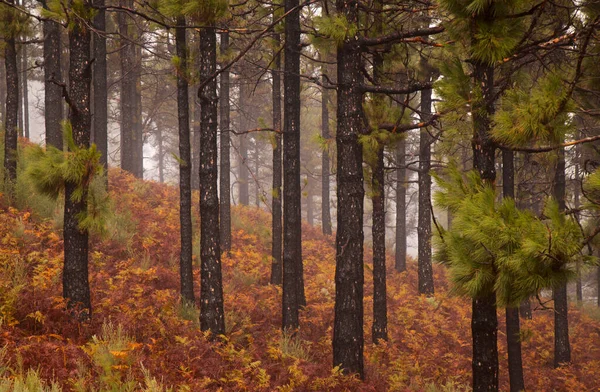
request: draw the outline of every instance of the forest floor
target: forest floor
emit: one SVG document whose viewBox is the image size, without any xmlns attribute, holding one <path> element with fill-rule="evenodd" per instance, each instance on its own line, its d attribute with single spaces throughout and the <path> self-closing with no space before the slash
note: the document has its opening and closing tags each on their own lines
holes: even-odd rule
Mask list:
<svg viewBox="0 0 600 392">
<path fill-rule="evenodd" d="M 270 218 L 269 213 L 252 207 L 233 207 L 233 248 L 222 259 L 227 333 L 225 342 L 212 342 L 199 330 L 198 309 L 179 305 L 179 239 L 178 192 L 175 187 L 136 180 L 116 169 L 108 173 L 115 214 L 104 235 L 91 238 L 89 271 L 94 319 L 89 323 L 79 324 L 66 315 L 61 294 L 62 242 L 59 222 L 39 219 L 33 211 L 12 209 L 0 198 L 0 347 L 0 390 L 11 390 L 19 383 L 34 383 L 36 377 L 65 390 L 138 390 L 159 391 L 167 387 L 173 390 L 282 391 L 385 391 L 467 391 L 471 376 L 470 301 L 450 294 L 443 267 L 435 265 L 436 294 L 432 299 L 417 295 L 417 267 L 411 259 L 407 273 L 393 271 L 393 257 L 388 258 L 388 304 L 389 342 L 375 346 L 370 341 L 372 306 L 372 278 L 369 249 L 365 256 L 365 382 L 344 376 L 332 368 L 335 250 L 334 237 L 323 236 L 317 228 L 303 226 L 303 251 L 307 305 L 301 313 L 301 328 L 296 339 L 280 333 L 281 289 L 270 284 Z M 600 319 L 571 306 L 569 313 L 573 364 L 553 370 L 553 317 L 551 309 L 535 311 L 532 320 L 522 320 L 523 358 L 526 387 L 532 391 L 600 391 Z M 498 310 L 501 390 L 508 390 L 507 359 L 503 310 Z M 198 238 L 195 234 L 195 292 L 199 296 Z"/>
</svg>

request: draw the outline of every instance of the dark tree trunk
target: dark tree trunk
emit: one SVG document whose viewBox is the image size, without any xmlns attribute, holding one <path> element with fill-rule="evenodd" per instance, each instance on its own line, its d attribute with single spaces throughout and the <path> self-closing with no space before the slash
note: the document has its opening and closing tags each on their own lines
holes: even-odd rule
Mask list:
<svg viewBox="0 0 600 392">
<path fill-rule="evenodd" d="M 281 285 L 283 280 L 282 249 L 283 244 L 282 211 L 282 138 L 280 133 L 282 124 L 281 103 L 281 58 L 279 50 L 279 46 L 281 41 L 279 33 L 274 35 L 275 44 L 273 67 L 271 73 L 273 80 L 272 100 L 273 110 L 273 128 L 278 132 L 274 132 L 273 166 L 272 203 L 272 251 L 271 284 Z"/>
<path fill-rule="evenodd" d="M 8 189 L 13 189 L 17 176 L 17 151 L 18 131 L 17 127 L 19 112 L 19 82 L 17 60 L 17 54 L 15 42 L 15 38 L 9 35 L 5 39 L 4 55 L 5 59 L 6 83 L 7 92 L 6 97 L 6 114 L 5 125 L 4 156 L 4 180 L 5 184 L 9 184 Z M 5 22 L 8 27 L 14 22 L 14 17 L 12 11 L 5 11 L 6 17 Z M 12 5 L 14 0 L 8 0 Z"/>
<path fill-rule="evenodd" d="M 574 206 L 573 206 L 576 211 L 580 208 L 580 180 L 581 182 L 580 173 L 580 149 L 581 145 L 575 145 L 574 170 L 575 183 L 573 195 L 574 199 Z M 583 302 L 583 291 L 581 269 L 581 261 L 577 259 L 576 266 L 576 272 L 577 276 L 576 281 L 576 293 L 577 303 L 580 307 Z M 575 212 L 574 217 L 579 223 L 580 219 L 580 216 L 579 212 Z M 580 134 L 578 133 L 576 137 L 579 138 Z"/>
<path fill-rule="evenodd" d="M 186 21 L 184 16 L 179 16 L 177 20 L 176 35 L 176 50 L 180 63 L 177 75 L 177 104 L 178 110 L 179 144 L 180 163 L 179 167 L 180 209 L 180 234 L 181 238 L 180 269 L 181 299 L 190 303 L 194 303 L 193 273 L 192 266 L 192 234 L 191 181 L 191 157 L 189 115 L 188 66 L 188 54 L 186 36 Z"/>
<path fill-rule="evenodd" d="M 597 268 L 597 275 L 596 279 L 597 283 L 597 306 L 600 307 L 600 266 L 598 267 Z"/>
<path fill-rule="evenodd" d="M 192 138 L 191 145 L 193 161 L 192 162 L 192 189 L 199 190 L 199 173 L 200 151 L 200 119 L 201 115 L 200 110 L 200 106 L 197 102 L 196 96 L 197 86 L 192 86 L 190 97 L 190 112 L 193 113 L 192 130 Z M 227 119 L 229 119 L 229 101 L 227 101 Z M 224 105 L 223 100 L 220 100 L 220 110 L 222 109 L 222 105 Z M 221 121 L 223 121 L 223 111 L 220 114 Z M 196 64 L 196 68 L 199 68 L 199 64 Z M 191 49 L 191 45 L 187 47 Z M 193 54 L 196 58 L 197 54 Z M 228 89 L 227 94 L 230 93 Z"/>
<path fill-rule="evenodd" d="M 19 75 L 18 94 L 19 99 L 18 104 L 19 108 L 18 110 L 17 129 L 18 137 L 23 137 L 23 126 L 24 128 L 23 119 L 23 92 L 22 77 L 20 76 Z M 22 51 L 21 45 L 16 47 L 17 49 L 17 66 L 18 74 L 21 75 L 22 71 L 23 71 L 22 66 L 23 51 Z M 19 2 L 16 3 L 19 4 Z"/>
<path fill-rule="evenodd" d="M 361 56 L 356 37 L 348 37 L 338 46 L 337 55 L 338 85 L 337 104 L 337 119 L 338 125 L 336 134 L 337 156 L 337 221 L 336 244 L 336 271 L 335 275 L 336 291 L 333 339 L 333 364 L 340 367 L 345 373 L 356 373 L 364 379 L 363 356 L 364 341 L 363 320 L 364 316 L 363 301 L 364 272 L 363 265 L 363 202 L 364 196 L 362 158 L 362 147 L 357 139 L 363 127 L 361 115 L 362 109 L 362 94 L 358 87 L 362 81 L 361 72 Z M 349 23 L 358 23 L 358 4 L 356 0 L 340 0 L 335 4 L 339 14 L 345 16 Z"/>
<path fill-rule="evenodd" d="M 396 271 L 401 272 L 406 271 L 406 254 L 407 250 L 406 231 L 406 170 L 406 140 L 403 138 L 398 141 L 396 148 L 396 163 L 397 167 L 396 172 L 396 225 L 395 240 L 396 244 L 395 249 L 395 267 Z"/>
<path fill-rule="evenodd" d="M 67 181 L 65 185 L 64 238 L 63 296 L 67 301 L 69 308 L 79 311 L 79 317 L 83 319 L 91 317 L 91 308 L 90 291 L 88 277 L 88 232 L 79 228 L 79 215 L 87 213 L 87 197 L 88 187 L 86 183 L 79 184 Z M 72 127 L 74 143 L 81 148 L 89 148 L 91 120 L 90 109 L 91 69 L 92 65 L 90 57 L 91 43 L 91 33 L 83 22 L 77 22 L 69 30 L 69 46 L 70 50 L 69 71 L 69 84 L 70 112 L 69 119 Z M 84 188 L 80 200 L 73 200 L 73 194 L 79 186 Z"/>
<path fill-rule="evenodd" d="M 473 299 L 472 304 L 472 327 L 473 349 L 472 365 L 473 373 L 473 392 L 498 391 L 498 371 L 499 373 L 497 342 L 497 318 L 495 293 L 491 293 L 482 297 Z M 483 181 L 489 186 L 493 186 L 496 177 L 495 164 L 495 145 L 490 136 L 491 120 L 494 110 L 494 67 L 479 61 L 474 61 L 474 69 L 473 73 L 474 85 L 480 87 L 482 91 L 481 102 L 475 102 L 473 109 L 473 162 L 474 167 L 479 173 Z M 491 13 L 491 9 L 488 8 L 487 13 Z"/>
<path fill-rule="evenodd" d="M 307 222 L 309 226 L 314 226 L 314 208 L 313 191 L 313 187 L 312 178 L 307 174 L 306 193 L 306 208 Z"/>
<path fill-rule="evenodd" d="M 105 0 L 94 0 L 94 7 L 97 8 L 93 23 L 97 31 L 93 38 L 94 53 L 93 76 L 93 91 L 94 95 L 93 100 L 94 109 L 92 142 L 96 144 L 97 148 L 101 155 L 100 162 L 106 171 L 108 167 L 108 101 L 107 70 L 107 55 L 106 38 L 105 33 L 106 29 Z"/>
<path fill-rule="evenodd" d="M 219 202 L 217 188 L 218 175 L 217 158 L 217 121 L 218 113 L 217 82 L 213 78 L 199 93 L 201 108 L 201 143 L 202 147 L 200 151 L 200 184 L 201 256 L 201 289 L 200 298 L 201 306 L 200 323 L 202 331 L 210 330 L 214 335 L 224 334 L 225 330 L 220 243 L 220 232 L 214 228 L 219 227 Z M 216 29 L 212 27 L 201 28 L 200 37 L 200 78 L 201 84 L 213 75 L 216 70 Z"/>
<path fill-rule="evenodd" d="M 254 136 L 253 138 L 254 152 L 254 157 L 253 161 L 254 165 L 254 179 L 255 201 L 255 205 L 257 208 L 260 207 L 261 198 L 260 191 L 259 173 L 260 169 L 260 150 L 259 141 L 258 137 Z"/>
<path fill-rule="evenodd" d="M 431 236 L 431 178 L 430 174 L 431 158 L 431 149 L 432 139 L 428 129 L 422 129 L 420 133 L 419 152 L 419 170 L 418 174 L 419 190 L 418 229 L 418 280 L 419 294 L 424 294 L 429 296 L 434 294 L 434 286 L 432 265 Z M 421 110 L 422 116 L 421 121 L 427 121 L 431 118 L 432 95 L 432 89 L 421 91 Z"/>
<path fill-rule="evenodd" d="M 21 132 L 22 136 L 26 138 L 30 138 L 29 121 L 29 107 L 28 96 L 29 98 L 28 89 L 28 60 L 27 47 L 26 43 L 21 45 L 22 74 L 21 83 L 22 81 L 23 103 L 23 128 Z"/>
<path fill-rule="evenodd" d="M 220 183 L 220 217 L 219 224 L 220 229 L 221 251 L 223 252 L 231 250 L 231 219 L 230 196 L 231 191 L 230 178 L 230 84 L 230 78 L 229 71 L 221 72 L 220 79 L 220 99 L 219 103 L 220 117 L 220 175 L 219 179 Z M 229 33 L 225 32 L 221 34 L 220 51 L 222 55 L 226 55 L 229 49 Z M 199 141 L 197 148 L 200 148 Z"/>
<path fill-rule="evenodd" d="M 0 78 L 0 120 L 4 125 L 6 121 L 6 96 L 7 92 L 6 85 L 6 77 L 2 77 L 4 78 Z M 5 62 L 0 62 L 0 75 L 6 75 L 5 68 Z"/>
<path fill-rule="evenodd" d="M 375 164 L 372 169 L 372 189 L 373 195 L 372 199 L 373 209 L 373 225 L 372 229 L 373 243 L 373 315 L 372 338 L 374 343 L 388 339 L 387 328 L 387 309 L 386 274 L 385 223 L 385 216 L 384 149 L 384 145 L 378 145 L 377 159 Z"/>
<path fill-rule="evenodd" d="M 283 287 L 282 314 L 282 328 L 294 330 L 299 327 L 299 308 L 305 304 L 303 285 L 303 274 L 301 240 L 301 200 L 300 171 L 300 24 L 300 12 L 297 8 L 285 18 L 284 75 L 284 96 L 285 102 L 284 111 L 283 148 L 283 180 L 284 184 L 283 199 Z M 286 13 L 299 5 L 299 0 L 285 0 L 285 8 Z"/>
<path fill-rule="evenodd" d="M 522 357 L 520 335 L 520 325 L 519 308 L 515 307 L 506 307 L 506 330 L 509 372 L 510 388 L 511 392 L 517 392 L 525 390 L 522 361 Z M 514 172 L 514 153 L 509 150 L 503 150 L 502 153 L 503 198 L 514 198 L 514 189 L 515 185 Z"/>
<path fill-rule="evenodd" d="M 519 310 L 520 316 L 525 319 L 532 319 L 532 314 L 531 303 L 529 299 L 523 301 L 520 305 Z"/>
<path fill-rule="evenodd" d="M 567 286 L 565 283 L 553 289 L 554 305 L 555 337 L 555 343 L 554 364 L 555 368 L 571 362 L 571 354 L 568 327 L 568 309 Z M 565 211 L 565 155 L 564 148 L 561 148 L 558 153 L 558 159 L 555 172 L 553 195 L 557 202 L 561 211 Z"/>
<path fill-rule="evenodd" d="M 138 59 L 138 54 L 134 43 L 135 37 L 134 31 L 136 24 L 130 21 L 131 16 L 121 11 L 118 16 L 119 31 L 122 37 L 120 41 L 121 47 L 119 52 L 121 65 L 121 168 L 131 173 L 137 178 L 143 178 L 143 143 L 141 131 L 141 107 L 139 107 L 138 86 L 140 73 L 141 59 Z M 121 6 L 133 9 L 133 0 L 121 0 Z"/>
<path fill-rule="evenodd" d="M 322 176 L 322 215 L 322 231 L 324 235 L 332 235 L 332 230 L 330 204 L 330 162 L 329 147 L 322 151 L 322 168 L 321 172 Z M 326 88 L 322 87 L 321 94 L 322 92 L 321 101 L 322 138 L 327 144 L 329 146 L 330 133 L 329 124 L 329 92 Z M 323 83 L 326 83 L 326 77 L 322 76 Z"/>
<path fill-rule="evenodd" d="M 385 195 L 384 146 L 380 141 L 377 146 L 376 159 L 372 167 L 371 187 L 372 197 L 372 222 L 373 262 L 373 314 L 372 341 L 376 344 L 381 340 L 387 340 L 387 299 L 386 276 L 386 256 Z M 374 53 L 373 58 L 373 79 L 376 84 L 381 83 L 382 79 L 381 75 L 384 64 L 384 59 L 382 53 Z M 375 23 L 377 32 L 381 32 L 381 18 L 376 16 Z M 372 97 L 376 105 L 383 105 L 383 99 L 379 96 Z M 376 1 L 375 6 L 380 12 L 382 8 L 381 1 Z"/>
<path fill-rule="evenodd" d="M 240 161 L 238 169 L 238 193 L 239 203 L 246 206 L 249 205 L 249 180 L 248 157 L 248 139 L 247 135 L 243 134 L 238 136 L 239 142 L 239 159 Z M 247 80 L 240 80 L 240 90 L 239 103 L 238 107 L 240 132 L 248 131 L 250 127 L 248 119 L 247 107 L 247 103 L 250 99 L 250 90 L 248 85 L 249 81 Z"/>
</svg>

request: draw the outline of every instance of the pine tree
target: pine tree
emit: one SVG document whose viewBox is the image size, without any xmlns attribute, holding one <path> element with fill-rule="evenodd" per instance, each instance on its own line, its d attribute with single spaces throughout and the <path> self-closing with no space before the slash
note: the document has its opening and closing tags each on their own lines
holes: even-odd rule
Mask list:
<svg viewBox="0 0 600 392">
<path fill-rule="evenodd" d="M 10 192 L 16 182 L 17 174 L 17 151 L 18 129 L 17 130 L 19 107 L 19 80 L 17 64 L 17 52 L 15 42 L 20 30 L 18 17 L 14 9 L 7 5 L 2 5 L 1 9 L 2 15 L 2 27 L 5 44 L 4 47 L 5 71 L 7 92 L 6 99 L 6 117 L 4 123 L 4 171 L 3 176 L 6 189 Z M 14 4 L 14 0 L 8 0 L 9 4 Z"/>
</svg>

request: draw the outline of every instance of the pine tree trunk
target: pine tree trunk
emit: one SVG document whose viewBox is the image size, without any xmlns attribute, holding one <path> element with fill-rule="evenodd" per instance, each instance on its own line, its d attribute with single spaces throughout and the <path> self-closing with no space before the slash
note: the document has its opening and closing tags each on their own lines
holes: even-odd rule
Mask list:
<svg viewBox="0 0 600 392">
<path fill-rule="evenodd" d="M 230 177 L 230 104 L 230 76 L 229 71 L 221 72 L 220 79 L 220 99 L 219 103 L 220 119 L 220 173 L 219 182 L 220 190 L 220 218 L 219 222 L 220 228 L 221 252 L 231 251 L 231 219 L 230 196 L 231 192 Z M 225 32 L 221 34 L 220 50 L 221 54 L 225 56 L 228 52 L 229 48 L 229 33 Z M 200 142 L 198 141 L 197 149 L 200 149 Z"/>
<path fill-rule="evenodd" d="M 219 227 L 219 202 L 217 188 L 218 174 L 217 169 L 217 121 L 218 113 L 217 82 L 213 78 L 199 93 L 201 108 L 201 137 L 200 164 L 200 205 L 201 237 L 200 241 L 201 251 L 201 289 L 200 298 L 201 306 L 200 323 L 202 331 L 210 330 L 214 335 L 225 334 L 225 325 L 223 305 L 223 294 L 221 264 L 220 233 L 214 228 Z M 201 83 L 211 77 L 216 70 L 216 29 L 212 27 L 201 28 L 200 37 L 200 79 Z"/>
<path fill-rule="evenodd" d="M 498 378 L 499 368 L 498 364 L 496 299 L 494 292 L 472 300 L 472 327 L 473 349 L 472 367 L 473 371 L 473 392 L 498 391 Z M 482 97 L 479 102 L 475 102 L 473 109 L 473 163 L 474 169 L 478 171 L 485 184 L 492 187 L 496 177 L 495 164 L 495 145 L 490 135 L 491 120 L 494 110 L 494 67 L 479 61 L 474 61 L 473 77 L 475 86 L 480 86 L 482 93 Z M 491 13 L 489 7 L 487 13 Z"/>
<path fill-rule="evenodd" d="M 273 110 L 273 127 L 276 131 L 274 135 L 272 196 L 272 251 L 271 284 L 281 285 L 283 280 L 282 249 L 283 244 L 282 211 L 282 143 L 281 128 L 282 124 L 281 103 L 281 58 L 279 50 L 279 46 L 281 42 L 280 34 L 274 34 L 275 45 L 273 67 L 271 72 L 273 80 L 272 100 Z"/>
<path fill-rule="evenodd" d="M 314 226 L 314 211 L 313 188 L 313 181 L 310 175 L 307 175 L 306 194 L 306 208 L 307 222 L 309 226 Z"/>
<path fill-rule="evenodd" d="M 29 99 L 28 88 L 28 62 L 27 45 L 22 43 L 21 47 L 22 57 L 21 56 L 22 64 L 22 76 L 21 80 L 22 84 L 23 100 L 23 124 L 22 135 L 26 138 L 30 138 L 29 119 Z"/>
<path fill-rule="evenodd" d="M 507 343 L 510 390 L 513 392 L 517 392 L 525 390 L 522 361 L 522 357 L 520 335 L 520 325 L 519 308 L 513 307 L 506 307 L 506 329 Z M 514 153 L 509 150 L 502 150 L 503 198 L 514 198 Z"/>
<path fill-rule="evenodd" d="M 568 309 L 567 286 L 565 283 L 553 289 L 554 305 L 555 339 L 554 368 L 571 362 L 571 354 L 568 327 Z M 558 159 L 555 172 L 553 195 L 557 202 L 561 211 L 565 211 L 565 155 L 564 148 L 561 148 L 558 153 Z"/>
<path fill-rule="evenodd" d="M 296 330 L 299 326 L 299 308 L 305 304 L 303 292 L 303 274 L 301 240 L 301 200 L 300 171 L 300 30 L 299 8 L 285 17 L 284 75 L 284 98 L 283 157 L 283 287 L 282 314 L 282 329 Z M 284 0 L 286 13 L 299 5 L 299 0 Z"/>
<path fill-rule="evenodd" d="M 332 235 L 332 229 L 330 205 L 330 161 L 329 148 L 325 148 L 322 153 L 322 170 L 321 168 L 322 181 L 321 185 L 322 197 L 321 211 L 322 219 L 322 231 L 324 235 Z M 321 87 L 321 117 L 322 125 L 321 129 L 322 133 L 321 135 L 324 141 L 328 142 L 330 138 L 329 119 L 329 92 L 325 87 Z M 322 76 L 323 83 L 326 83 L 326 77 Z"/>
<path fill-rule="evenodd" d="M 249 205 L 249 181 L 248 158 L 248 138 L 246 134 L 238 135 L 239 143 L 239 160 L 240 160 L 238 168 L 238 194 L 239 204 L 246 206 Z M 247 80 L 240 80 L 240 92 L 238 108 L 240 132 L 245 132 L 250 129 L 247 110 L 248 105 L 246 104 L 250 99 L 250 90 L 248 85 L 249 81 Z"/>
<path fill-rule="evenodd" d="M 4 151 L 4 182 L 9 186 L 6 188 L 12 190 L 16 181 L 17 175 L 17 151 L 18 131 L 17 127 L 19 114 L 19 82 L 15 38 L 11 36 L 5 37 L 4 55 L 5 59 L 6 83 L 7 92 L 6 97 L 6 109 Z M 5 22 L 8 27 L 14 23 L 14 16 L 12 11 L 6 11 Z M 14 4 L 14 0 L 8 0 L 9 4 Z"/>
<path fill-rule="evenodd" d="M 573 195 L 574 199 L 574 204 L 573 206 L 575 210 L 579 209 L 580 205 L 580 180 L 581 182 L 580 173 L 580 149 L 581 145 L 575 145 L 574 170 L 574 177 L 575 183 Z M 576 260 L 576 272 L 577 276 L 576 281 L 576 293 L 577 303 L 580 307 L 583 303 L 583 290 L 582 283 L 581 264 L 581 260 Z M 575 212 L 574 217 L 579 223 L 580 219 L 580 215 L 579 212 Z M 580 133 L 576 133 L 576 137 L 580 137 Z"/>
<path fill-rule="evenodd" d="M 347 37 L 337 50 L 338 89 L 337 100 L 337 130 L 336 134 L 337 156 L 337 221 L 336 244 L 336 267 L 335 280 L 336 286 L 335 313 L 333 337 L 333 366 L 340 366 L 345 373 L 355 373 L 364 378 L 363 352 L 364 346 L 363 320 L 364 316 L 363 301 L 364 272 L 363 265 L 363 202 L 364 196 L 362 158 L 362 148 L 358 140 L 363 125 L 361 116 L 362 104 L 362 94 L 358 87 L 362 81 L 361 70 L 361 56 L 356 37 Z M 356 0 L 337 1 L 336 7 L 339 14 L 344 16 L 349 23 L 358 23 L 358 4 Z"/>
<path fill-rule="evenodd" d="M 432 139 L 427 129 L 422 129 L 420 133 L 419 152 L 419 171 L 418 175 L 419 189 L 418 230 L 418 280 L 419 294 L 424 294 L 430 296 L 434 294 L 434 286 L 432 265 L 431 236 L 431 176 L 429 172 L 431 164 L 431 149 Z M 422 116 L 421 121 L 427 121 L 431 118 L 432 95 L 432 89 L 421 91 L 421 110 Z"/>
<path fill-rule="evenodd" d="M 94 107 L 93 114 L 93 135 L 92 142 L 95 143 L 101 155 L 100 162 L 104 169 L 108 169 L 108 108 L 107 63 L 107 50 L 105 33 L 106 29 L 105 0 L 94 0 L 94 7 L 97 7 L 96 14 L 94 18 L 94 26 L 97 31 L 93 36 L 94 57 L 93 72 L 93 91 L 94 95 L 93 102 Z"/>
<path fill-rule="evenodd" d="M 139 107 L 138 87 L 141 63 L 138 58 L 137 51 L 134 43 L 135 37 L 134 30 L 137 26 L 129 20 L 132 16 L 122 12 L 117 15 L 121 38 L 120 42 L 121 48 L 119 52 L 121 65 L 121 147 L 121 168 L 131 173 L 137 178 L 143 178 L 143 166 L 141 124 L 141 107 Z M 121 0 L 121 7 L 133 8 L 133 0 Z"/>
<path fill-rule="evenodd" d="M 373 316 L 372 337 L 373 343 L 388 339 L 387 328 L 387 298 L 386 275 L 385 220 L 385 191 L 384 158 L 384 146 L 379 144 L 377 152 L 377 159 L 373 168 L 371 190 L 373 193 L 372 201 L 373 207 L 373 225 L 372 229 L 373 243 Z"/>
<path fill-rule="evenodd" d="M 407 251 L 406 230 L 406 153 L 406 142 L 403 137 L 396 145 L 396 163 L 397 167 L 396 172 L 396 227 L 395 265 L 396 271 L 401 272 L 406 271 L 406 255 Z"/>
<path fill-rule="evenodd" d="M 69 308 L 77 312 L 80 319 L 90 318 L 92 313 L 88 275 L 88 232 L 79 228 L 79 216 L 87 212 L 87 201 L 88 185 L 75 183 L 67 181 L 65 185 L 64 234 L 64 260 L 63 283 L 63 295 L 67 302 Z M 69 83 L 70 111 L 69 118 L 72 128 L 74 143 L 81 148 L 89 148 L 91 120 L 90 110 L 91 82 L 91 34 L 84 23 L 80 22 L 74 24 L 69 30 Z M 79 201 L 73 200 L 73 194 L 77 187 L 83 187 L 82 197 Z"/>
<path fill-rule="evenodd" d="M 192 266 L 192 225 L 191 184 L 191 157 L 189 115 L 188 66 L 188 54 L 186 36 L 186 21 L 184 16 L 179 16 L 177 20 L 176 35 L 176 50 L 180 63 L 177 75 L 177 100 L 178 114 L 180 163 L 179 168 L 180 208 L 180 233 L 181 241 L 180 264 L 180 277 L 181 299 L 190 303 L 194 303 L 193 273 Z"/>
</svg>

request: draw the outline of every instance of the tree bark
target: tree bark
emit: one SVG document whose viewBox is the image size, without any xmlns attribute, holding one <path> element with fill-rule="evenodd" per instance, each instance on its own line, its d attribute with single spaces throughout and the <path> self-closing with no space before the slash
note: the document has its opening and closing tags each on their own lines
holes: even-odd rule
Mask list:
<svg viewBox="0 0 600 392">
<path fill-rule="evenodd" d="M 19 114 L 19 83 L 16 46 L 14 37 L 9 35 L 5 39 L 4 55 L 5 59 L 6 83 L 7 92 L 6 97 L 6 114 L 5 125 L 4 156 L 4 181 L 8 186 L 7 188 L 12 191 L 16 182 L 17 174 L 17 151 L 18 131 L 17 127 Z M 5 23 L 9 26 L 15 23 L 12 9 L 5 12 L 6 16 Z M 9 4 L 14 4 L 14 0 L 8 0 Z"/>
<path fill-rule="evenodd" d="M 230 83 L 230 75 L 228 70 L 220 74 L 220 99 L 219 103 L 220 119 L 220 175 L 219 179 L 220 183 L 220 218 L 219 222 L 220 228 L 221 250 L 223 252 L 231 250 L 231 219 L 230 196 L 231 192 L 230 173 Z M 225 32 L 221 34 L 220 50 L 221 54 L 225 56 L 228 52 L 229 48 L 229 33 Z M 201 148 L 198 144 L 197 148 Z"/>
<path fill-rule="evenodd" d="M 209 330 L 215 335 L 224 334 L 225 330 L 220 243 L 220 232 L 214 228 L 219 227 L 219 202 L 217 188 L 217 122 L 218 112 L 217 83 L 213 78 L 199 93 L 201 108 L 201 143 L 202 147 L 200 151 L 200 203 L 201 237 L 201 263 L 200 324 L 202 332 Z M 212 27 L 203 27 L 200 33 L 200 77 L 201 83 L 212 76 L 216 69 L 216 29 Z"/>
<path fill-rule="evenodd" d="M 431 149 L 432 139 L 427 128 L 421 130 L 420 134 L 419 151 L 419 170 L 418 174 L 419 190 L 418 229 L 418 280 L 419 294 L 424 294 L 430 296 L 434 294 L 434 286 L 432 265 L 431 236 L 431 177 L 430 173 L 431 161 Z M 421 121 L 427 121 L 431 119 L 432 101 L 432 89 L 421 91 L 421 110 L 422 116 Z"/>
<path fill-rule="evenodd" d="M 373 225 L 372 229 L 373 245 L 373 316 L 372 337 L 373 343 L 388 339 L 387 328 L 387 299 L 386 276 L 385 219 L 385 201 L 384 146 L 379 144 L 376 154 L 377 156 L 375 165 L 373 167 L 371 190 L 373 193 L 372 201 L 373 207 Z"/>
<path fill-rule="evenodd" d="M 88 275 L 88 232 L 79 228 L 80 215 L 87 213 L 87 201 L 88 183 L 78 184 L 66 180 L 65 185 L 64 239 L 63 295 L 67 302 L 69 308 L 77 312 L 80 319 L 90 318 L 92 313 Z M 70 111 L 69 118 L 72 128 L 74 142 L 80 148 L 89 148 L 91 120 L 90 110 L 91 82 L 91 34 L 84 22 L 76 22 L 69 30 L 69 83 Z M 83 187 L 82 197 L 78 200 L 73 199 L 73 195 L 78 187 Z"/>
<path fill-rule="evenodd" d="M 473 355 L 472 359 L 473 379 L 473 392 L 498 391 L 498 376 L 499 372 L 497 342 L 497 327 L 496 298 L 494 292 L 472 300 L 472 321 Z M 495 164 L 495 145 L 490 135 L 491 120 L 494 110 L 494 67 L 475 59 L 473 73 L 474 85 L 481 89 L 482 96 L 473 106 L 473 139 L 472 143 L 474 168 L 478 171 L 482 179 L 487 186 L 493 186 L 496 177 Z M 490 17 L 492 10 L 488 6 L 485 17 Z"/>
<path fill-rule="evenodd" d="M 283 180 L 284 184 L 283 197 L 283 293 L 282 308 L 282 329 L 287 330 L 296 330 L 299 326 L 299 308 L 305 304 L 303 289 L 303 274 L 301 240 L 301 200 L 300 171 L 300 24 L 300 14 L 299 9 L 289 12 L 299 5 L 299 0 L 285 0 L 285 13 L 290 12 L 285 19 L 284 74 L 284 96 L 285 102 L 284 111 L 283 148 Z"/>
<path fill-rule="evenodd" d="M 406 254 L 407 250 L 406 231 L 406 170 L 406 142 L 403 137 L 396 145 L 396 163 L 397 167 L 396 172 L 396 223 L 395 267 L 396 271 L 401 272 L 406 271 Z"/>
<path fill-rule="evenodd" d="M 180 15 L 177 19 L 176 36 L 176 50 L 180 63 L 177 75 L 177 104 L 178 110 L 179 144 L 180 163 L 179 168 L 180 208 L 180 234 L 181 240 L 180 263 L 180 277 L 181 299 L 190 303 L 194 303 L 193 273 L 192 264 L 192 226 L 191 185 L 191 158 L 190 135 L 188 79 L 188 53 L 186 37 L 186 18 Z"/>
<path fill-rule="evenodd" d="M 553 289 L 554 305 L 555 337 L 554 367 L 556 368 L 571 362 L 571 354 L 568 327 L 568 309 L 567 286 L 565 283 Z M 553 195 L 557 202 L 561 211 L 565 211 L 565 153 L 563 147 L 558 152 L 558 158 L 555 171 Z"/>
<path fill-rule="evenodd" d="M 522 361 L 522 355 L 520 335 L 520 319 L 518 307 L 506 307 L 506 330 L 510 389 L 513 392 L 517 392 L 525 390 Z M 502 153 L 503 198 L 514 198 L 514 190 L 515 186 L 514 171 L 514 153 L 509 150 L 503 150 Z"/>
<path fill-rule="evenodd" d="M 94 96 L 93 101 L 94 108 L 92 142 L 96 144 L 97 148 L 100 153 L 100 163 L 106 171 L 108 168 L 108 96 L 107 73 L 107 64 L 106 29 L 105 0 L 94 0 L 94 7 L 97 8 L 93 23 L 96 30 L 97 30 L 93 37 L 94 56 L 93 73 L 93 92 Z"/>
<path fill-rule="evenodd" d="M 23 128 L 21 131 L 22 136 L 26 138 L 30 138 L 29 113 L 29 104 L 28 97 L 29 99 L 28 88 L 28 63 L 27 44 L 21 44 L 22 75 L 21 82 L 22 82 L 23 102 Z"/>
<path fill-rule="evenodd" d="M 245 206 L 249 205 L 249 181 L 248 158 L 248 138 L 246 134 L 238 135 L 239 143 L 239 161 L 240 159 L 238 170 L 238 199 L 240 204 Z M 250 90 L 248 85 L 249 81 L 244 79 L 240 81 L 240 90 L 239 103 L 238 107 L 240 132 L 244 132 L 250 129 L 248 118 L 247 107 L 246 102 L 250 99 Z"/>
<path fill-rule="evenodd" d="M 121 37 L 120 42 L 121 48 L 119 52 L 121 65 L 121 163 L 122 169 L 131 173 L 137 178 L 143 178 L 143 145 L 141 123 L 141 107 L 139 107 L 138 86 L 140 74 L 141 59 L 138 59 L 138 54 L 134 43 L 135 37 L 134 30 L 136 25 L 127 20 L 133 17 L 121 11 L 118 15 L 119 30 Z M 133 0 L 121 0 L 121 6 L 128 8 L 133 8 Z"/>
<path fill-rule="evenodd" d="M 363 355 L 364 343 L 363 320 L 364 316 L 363 299 L 364 272 L 363 267 L 363 202 L 364 196 L 362 158 L 362 147 L 357 139 L 363 127 L 361 115 L 362 109 L 362 94 L 358 87 L 362 81 L 361 70 L 361 56 L 357 36 L 349 36 L 338 46 L 337 55 L 338 85 L 337 104 L 337 119 L 338 125 L 336 134 L 337 156 L 337 221 L 336 244 L 336 270 L 335 277 L 336 289 L 335 312 L 333 338 L 333 364 L 340 367 L 345 373 L 355 373 L 364 379 Z M 336 4 L 337 11 L 350 23 L 358 23 L 358 2 L 354 0 L 338 0 Z"/>
<path fill-rule="evenodd" d="M 273 67 L 271 74 L 273 79 L 272 94 L 273 116 L 273 127 L 277 132 L 274 133 L 273 161 L 272 202 L 272 251 L 271 284 L 281 285 L 283 281 L 282 248 L 283 247 L 282 208 L 282 138 L 280 133 L 282 124 L 281 103 L 281 59 L 279 48 L 281 41 L 280 34 L 274 34 L 275 45 Z"/>
<path fill-rule="evenodd" d="M 322 152 L 322 167 L 321 171 L 322 179 L 322 203 L 321 207 L 322 223 L 322 231 L 324 235 L 332 235 L 332 229 L 330 205 L 330 161 L 329 148 L 327 147 Z M 321 135 L 323 139 L 329 147 L 330 132 L 329 125 L 329 91 L 323 87 L 321 89 L 321 117 L 322 125 L 321 129 L 322 133 Z M 322 76 L 323 83 L 326 83 L 326 77 Z"/>
</svg>

